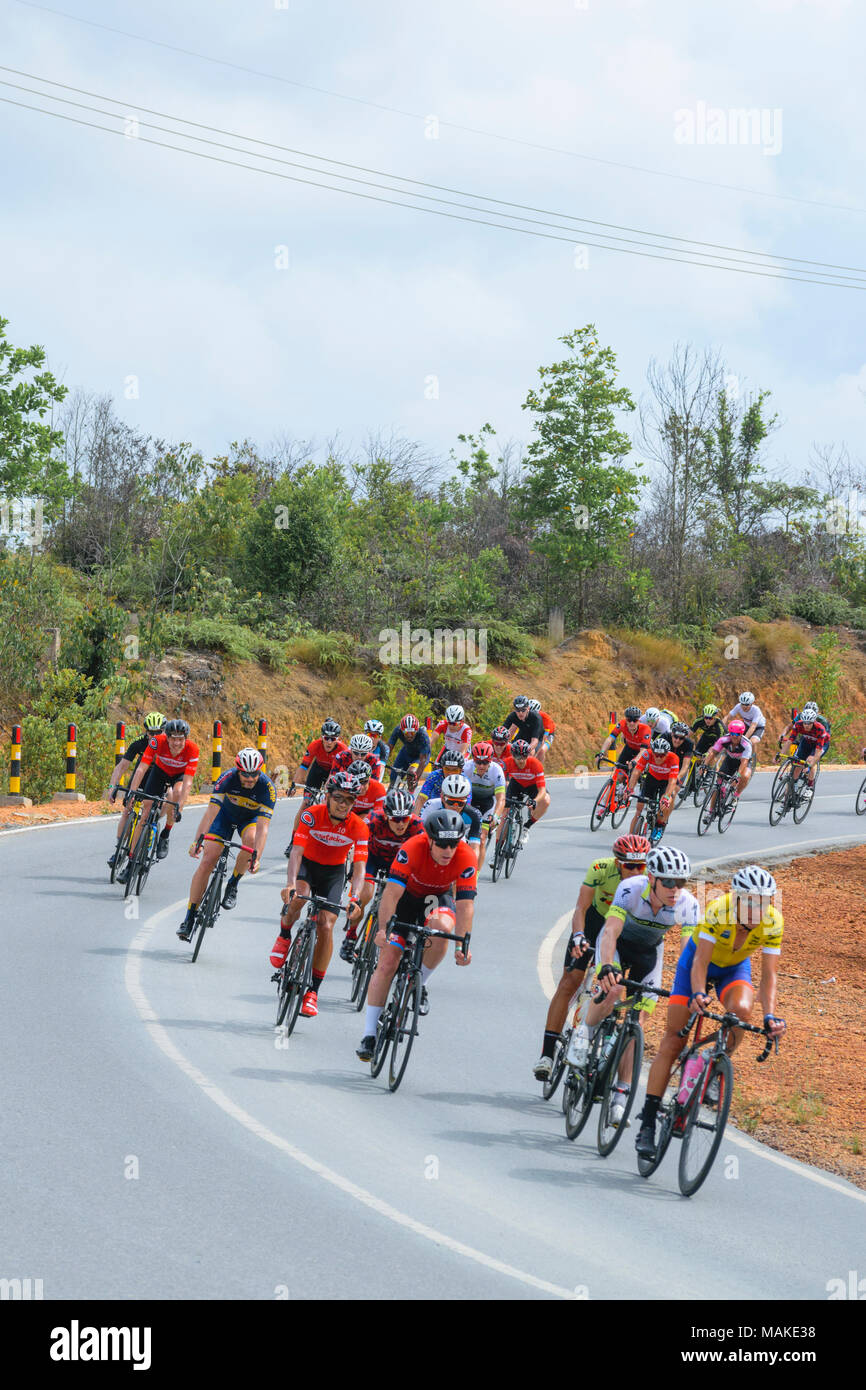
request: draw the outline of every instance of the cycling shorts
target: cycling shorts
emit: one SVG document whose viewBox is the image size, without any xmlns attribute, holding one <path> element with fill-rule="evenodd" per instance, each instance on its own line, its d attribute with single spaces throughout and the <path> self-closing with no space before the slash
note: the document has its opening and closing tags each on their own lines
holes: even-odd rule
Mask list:
<svg viewBox="0 0 866 1390">
<path fill-rule="evenodd" d="M 819 746 L 816 740 L 802 735 L 798 742 L 795 757 L 803 761 L 814 754 L 817 750 Z"/>
<path fill-rule="evenodd" d="M 661 987 L 664 939 L 661 939 L 656 947 L 636 947 L 624 942 L 621 935 L 618 941 L 613 963 L 619 968 L 627 978 L 652 987 Z M 642 1000 L 638 1008 L 649 1015 L 654 1012 L 657 1000 L 655 996 L 650 996 Z M 596 974 L 601 967 L 599 939 L 596 944 L 595 956 Z"/>
<path fill-rule="evenodd" d="M 719 775 L 726 777 L 739 776 L 740 771 L 744 765 L 748 766 L 748 759 L 742 759 L 725 754 L 722 759 L 719 768 Z"/>
<path fill-rule="evenodd" d="M 314 760 L 308 770 L 304 786 L 304 791 L 316 791 L 327 781 L 331 774 L 331 769 L 324 765 Z"/>
<path fill-rule="evenodd" d="M 381 856 L 369 854 L 366 862 L 365 875 L 365 882 L 374 882 L 378 873 L 383 872 L 387 877 L 390 872 L 392 862 Z"/>
<path fill-rule="evenodd" d="M 627 744 L 623 744 L 616 760 L 616 766 L 623 768 L 631 768 L 635 759 L 642 750 L 636 747 L 631 747 Z"/>
<path fill-rule="evenodd" d="M 224 843 L 230 841 L 235 829 L 242 838 L 243 831 L 258 819 L 258 812 L 251 812 L 241 817 L 231 812 L 224 803 L 220 808 L 209 830 L 205 836 L 205 840 L 218 841 Z"/>
<path fill-rule="evenodd" d="M 662 794 L 664 794 L 668 784 L 668 778 L 658 779 L 648 772 L 645 772 L 641 780 L 639 795 L 647 801 L 658 802 Z"/>
<path fill-rule="evenodd" d="M 345 864 L 320 864 L 302 857 L 297 876 L 298 880 L 306 882 L 309 886 L 311 894 L 333 903 L 339 903 L 345 881 L 346 869 Z"/>
<path fill-rule="evenodd" d="M 401 923 L 423 925 L 434 911 L 442 915 L 453 924 L 456 920 L 455 901 L 450 891 L 428 894 L 421 898 L 405 890 L 395 907 L 394 914 Z M 389 936 L 389 942 L 403 948 L 406 943 L 404 937 L 397 932 L 392 932 Z"/>
<path fill-rule="evenodd" d="M 743 961 L 724 967 L 709 964 L 707 970 L 707 991 L 714 987 L 718 997 L 723 1003 L 725 994 L 735 983 L 746 983 L 752 987 L 751 958 L 747 956 Z M 679 958 L 669 1003 L 687 1005 L 692 992 L 691 979 L 691 970 L 697 946 L 693 939 L 689 939 Z"/>
<path fill-rule="evenodd" d="M 173 775 L 166 772 L 153 763 L 145 776 L 140 787 L 141 792 L 149 796 L 162 797 L 166 795 L 167 789 L 172 788 L 182 782 L 184 775 L 183 771 Z"/>
</svg>

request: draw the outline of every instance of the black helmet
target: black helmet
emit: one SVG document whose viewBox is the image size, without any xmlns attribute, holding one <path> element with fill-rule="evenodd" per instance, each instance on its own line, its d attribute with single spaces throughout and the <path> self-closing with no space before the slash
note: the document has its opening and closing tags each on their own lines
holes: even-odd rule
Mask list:
<svg viewBox="0 0 866 1390">
<path fill-rule="evenodd" d="M 368 763 L 362 759 L 356 759 L 349 765 L 348 772 L 359 781 L 367 781 L 371 779 L 372 771 Z"/>
<path fill-rule="evenodd" d="M 443 807 L 429 814 L 424 824 L 427 835 L 434 844 L 445 847 L 456 845 L 463 838 L 465 831 L 465 823 L 460 813 Z"/>
<path fill-rule="evenodd" d="M 517 759 L 527 758 L 529 756 L 530 748 L 528 741 L 521 739 L 512 742 L 511 749 L 512 756 Z"/>
<path fill-rule="evenodd" d="M 413 807 L 413 800 L 410 794 L 399 788 L 392 788 L 387 793 L 384 803 L 385 816 L 398 818 L 411 815 Z"/>
<path fill-rule="evenodd" d="M 681 721 L 673 723 L 670 730 L 670 734 L 677 737 L 684 738 L 688 735 L 689 731 L 688 725 Z"/>
<path fill-rule="evenodd" d="M 447 749 L 442 753 L 440 761 L 441 767 L 458 767 L 462 771 L 465 760 L 463 754 L 457 750 Z"/>
<path fill-rule="evenodd" d="M 323 722 L 321 729 L 321 733 L 323 737 L 331 737 L 338 738 L 341 732 L 341 726 L 335 719 L 329 718 Z"/>
<path fill-rule="evenodd" d="M 174 718 L 166 722 L 163 731 L 167 737 L 180 736 L 188 739 L 190 732 L 190 727 L 188 723 L 182 719 Z"/>
<path fill-rule="evenodd" d="M 631 705 L 626 708 L 624 713 L 626 719 L 632 721 L 639 720 L 641 712 L 640 708 L 637 706 Z"/>
</svg>

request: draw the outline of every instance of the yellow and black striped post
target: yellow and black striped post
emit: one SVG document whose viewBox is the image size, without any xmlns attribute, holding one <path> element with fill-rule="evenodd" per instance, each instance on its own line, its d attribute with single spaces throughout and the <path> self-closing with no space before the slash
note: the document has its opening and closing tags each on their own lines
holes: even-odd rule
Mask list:
<svg viewBox="0 0 866 1390">
<path fill-rule="evenodd" d="M 221 774 L 222 750 L 222 726 L 221 721 L 215 720 L 213 723 L 212 746 L 212 785 L 215 785 Z"/>
<path fill-rule="evenodd" d="M 125 754 L 125 722 L 117 721 L 115 731 L 115 766 L 122 760 Z"/>
<path fill-rule="evenodd" d="M 65 791 L 74 793 L 76 789 L 77 732 L 76 724 L 69 724 L 67 731 L 66 758 Z"/>
<path fill-rule="evenodd" d="M 267 720 L 261 718 L 258 722 L 258 726 L 257 749 L 261 752 L 263 759 L 263 770 L 266 770 L 267 764 Z"/>
<path fill-rule="evenodd" d="M 616 717 L 616 711 L 612 709 L 609 713 L 609 734 L 611 734 L 615 731 L 617 722 Z"/>
<path fill-rule="evenodd" d="M 19 724 L 12 727 L 12 739 L 10 753 L 9 794 L 16 796 L 21 795 L 21 760 L 22 728 Z"/>
</svg>

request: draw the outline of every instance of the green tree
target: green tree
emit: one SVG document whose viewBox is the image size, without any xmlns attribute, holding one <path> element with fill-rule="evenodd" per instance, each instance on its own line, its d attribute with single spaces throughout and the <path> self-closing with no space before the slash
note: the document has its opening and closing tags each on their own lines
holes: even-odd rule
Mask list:
<svg viewBox="0 0 866 1390">
<path fill-rule="evenodd" d="M 24 349 L 13 347 L 6 338 L 7 319 L 0 318 L 0 493 L 5 499 L 38 496 L 48 503 L 49 520 L 52 504 L 56 505 L 68 492 L 69 482 L 65 464 L 56 454 L 63 445 L 63 435 L 42 419 L 55 403 L 61 402 L 68 391 L 55 380 L 52 373 L 38 370 L 45 362 L 45 351 L 37 345 Z"/>
<path fill-rule="evenodd" d="M 561 337 L 570 356 L 538 369 L 542 384 L 529 392 L 522 408 L 535 413 L 534 438 L 527 451 L 525 477 L 517 489 L 522 515 L 533 529 L 533 550 L 551 560 L 551 573 L 577 585 L 577 624 L 583 624 L 587 578 L 602 565 L 614 563 L 632 530 L 637 511 L 641 476 L 621 462 L 630 450 L 630 438 L 616 427 L 615 411 L 636 409 L 629 390 L 616 384 L 616 359 L 612 348 L 600 348 L 594 324 Z"/>
</svg>

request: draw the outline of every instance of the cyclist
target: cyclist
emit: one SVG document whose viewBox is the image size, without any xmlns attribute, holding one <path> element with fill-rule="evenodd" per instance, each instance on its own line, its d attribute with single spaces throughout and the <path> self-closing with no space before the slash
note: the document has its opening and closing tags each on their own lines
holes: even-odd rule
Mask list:
<svg viewBox="0 0 866 1390">
<path fill-rule="evenodd" d="M 766 719 L 760 708 L 756 705 L 754 694 L 750 691 L 745 691 L 739 694 L 737 703 L 730 711 L 725 722 L 728 728 L 732 719 L 738 719 L 744 723 L 746 735 L 753 748 L 764 736 L 766 725 Z"/>
<path fill-rule="evenodd" d="M 370 982 L 364 1036 L 355 1054 L 365 1063 L 372 1057 L 377 1026 L 406 941 L 391 924 L 392 920 L 428 926 L 452 934 L 456 925 L 459 936 L 471 931 L 477 887 L 477 870 L 474 853 L 464 842 L 464 823 L 459 813 L 442 808 L 429 818 L 424 836 L 416 836 L 396 854 L 379 907 L 376 943 L 380 948 L 379 962 Z M 435 937 L 428 944 L 421 974 L 424 987 L 447 950 L 447 941 Z M 454 951 L 456 964 L 464 966 L 471 962 L 471 951 L 464 955 L 462 949 Z"/>
<path fill-rule="evenodd" d="M 651 735 L 650 725 L 641 721 L 641 712 L 639 706 L 631 705 L 626 708 L 623 716 L 605 740 L 596 759 L 598 765 L 604 759 L 608 751 L 613 749 L 619 736 L 623 737 L 623 744 L 616 761 L 616 766 L 631 771 L 634 760 L 643 749 L 649 746 Z"/>
<path fill-rule="evenodd" d="M 355 759 L 349 766 L 348 771 L 359 782 L 360 791 L 353 807 L 354 813 L 366 820 L 371 812 L 383 810 L 387 790 L 376 774 L 373 767 L 379 763 L 375 754 L 371 753 L 367 757 Z"/>
<path fill-rule="evenodd" d="M 723 735 L 714 743 L 709 757 L 705 758 L 705 766 L 712 771 L 720 754 L 724 754 L 719 769 L 719 776 L 732 776 L 738 773 L 738 782 L 734 793 L 738 799 L 751 777 L 751 744 L 745 736 L 745 726 L 742 720 L 734 719 L 729 724 L 728 733 Z M 710 813 L 715 809 L 717 790 L 714 790 L 710 803 Z"/>
<path fill-rule="evenodd" d="M 659 734 L 653 737 L 650 747 L 642 750 L 633 763 L 629 778 L 629 793 L 633 793 L 637 782 L 641 778 L 641 785 L 637 800 L 637 807 L 629 829 L 630 834 L 635 834 L 641 814 L 641 804 L 649 800 L 658 807 L 655 827 L 652 834 L 651 843 L 657 843 L 662 837 L 674 800 L 679 772 L 679 760 L 673 751 L 670 738 L 665 734 Z"/>
<path fill-rule="evenodd" d="M 698 900 L 684 887 L 690 873 L 690 862 L 684 852 L 668 844 L 651 849 L 647 857 L 646 874 L 625 879 L 618 887 L 596 945 L 595 962 L 601 998 L 588 1007 L 586 1024 L 576 1030 L 574 1053 L 577 1065 L 584 1065 L 594 1032 L 623 996 L 623 976 L 658 989 L 661 983 L 665 935 L 675 923 L 683 930 L 696 927 L 700 914 Z M 616 1125 L 622 1117 L 629 1092 L 629 1083 L 621 1079 L 630 1075 L 631 1047 L 622 1056 L 615 1098 L 611 1107 L 611 1124 Z M 655 996 L 642 1000 L 636 1011 L 642 1027 L 642 1012 L 651 1015 L 655 1006 Z"/>
<path fill-rule="evenodd" d="M 539 700 L 531 699 L 529 703 L 529 713 L 537 714 L 541 721 L 544 731 L 543 736 L 536 750 L 536 755 L 541 763 L 545 765 L 547 753 L 551 746 L 555 736 L 555 724 L 553 719 L 542 709 Z"/>
<path fill-rule="evenodd" d="M 376 755 L 382 768 L 389 757 L 389 746 L 384 740 L 384 725 L 378 719 L 368 719 L 364 725 L 364 732 L 372 739 L 372 750 Z"/>
<path fill-rule="evenodd" d="M 510 733 L 514 734 L 517 739 L 528 742 L 531 756 L 535 754 L 544 737 L 544 726 L 540 716 L 540 703 L 529 699 L 526 695 L 514 696 L 513 708 L 504 722 Z M 533 704 L 537 706 L 536 710 L 531 709 Z"/>
<path fill-rule="evenodd" d="M 686 785 L 695 751 L 695 742 L 690 736 L 691 732 L 688 725 L 683 722 L 677 721 L 672 725 L 669 737 L 672 751 L 676 756 L 679 762 L 679 770 L 678 785 L 681 789 Z"/>
<path fill-rule="evenodd" d="M 760 949 L 763 958 L 759 993 L 763 1010 L 765 1027 L 773 1038 L 785 1032 L 786 1022 L 775 1015 L 778 966 L 783 932 L 783 915 L 774 907 L 775 879 L 765 868 L 752 864 L 735 872 L 729 893 L 712 900 L 689 935 L 678 962 L 667 1014 L 666 1030 L 649 1073 L 646 1096 L 636 1146 L 638 1154 L 650 1158 L 655 1154 L 655 1124 L 659 1106 L 684 1040 L 678 1034 L 688 1021 L 690 1012 L 705 1013 L 710 1002 L 709 991 L 713 986 L 724 1009 L 746 1022 L 750 1021 L 755 991 L 751 976 L 751 956 Z M 729 1048 L 732 1053 L 744 1037 L 738 1029 L 730 1035 Z M 707 1103 L 718 1103 L 717 1087 L 711 1084 L 706 1097 Z"/>
<path fill-rule="evenodd" d="M 676 717 L 655 707 L 651 706 L 641 716 L 642 722 L 649 725 L 652 735 L 669 733 L 672 724 Z"/>
<path fill-rule="evenodd" d="M 431 755 L 431 764 L 435 768 L 440 761 L 445 751 L 456 751 L 461 753 L 464 761 L 469 752 L 472 740 L 472 729 L 466 721 L 464 708 L 459 703 L 447 706 L 444 719 L 438 721 L 434 727 L 434 751 Z M 441 737 L 441 747 L 439 742 Z"/>
<path fill-rule="evenodd" d="M 443 779 L 439 797 L 430 800 L 424 810 L 422 818 L 424 825 L 442 808 L 456 811 L 462 817 L 465 827 L 464 839 L 478 859 L 482 826 L 482 818 L 475 806 L 468 804 L 472 790 L 470 780 L 461 773 L 450 774 Z"/>
<path fill-rule="evenodd" d="M 312 793 L 318 790 L 327 780 L 334 766 L 335 757 L 347 751 L 347 744 L 340 739 L 341 727 L 337 721 L 331 718 L 326 718 L 321 727 L 320 737 L 310 742 L 295 774 L 294 783 L 304 787 L 304 794 L 293 823 L 293 834 L 296 829 L 302 811 L 308 807 L 312 799 Z"/>
<path fill-rule="evenodd" d="M 223 894 L 222 907 L 228 911 L 236 906 L 239 880 L 248 869 L 255 874 L 260 866 L 276 801 L 276 788 L 264 771 L 264 759 L 259 750 L 248 746 L 237 753 L 234 767 L 222 774 L 215 786 L 189 851 L 190 856 L 201 860 L 192 879 L 186 916 L 176 934 L 181 940 L 189 941 L 194 929 L 197 909 L 204 895 L 211 874 L 225 843 L 231 840 L 236 828 L 245 848 L 238 853 L 233 871 Z"/>
<path fill-rule="evenodd" d="M 483 866 L 491 828 L 496 829 L 500 823 L 505 796 L 505 778 L 503 770 L 499 763 L 493 760 L 493 747 L 491 743 L 480 741 L 473 746 L 471 758 L 463 764 L 463 774 L 470 782 L 472 804 L 481 815 L 482 821 L 479 855 L 479 871 Z"/>
<path fill-rule="evenodd" d="M 393 761 L 390 770 L 390 785 L 393 785 L 397 770 L 405 770 L 407 774 L 407 786 L 413 791 L 419 773 L 424 769 L 430 757 L 431 749 L 429 736 L 414 714 L 406 713 L 393 731 L 388 742 L 389 760 L 398 741 L 403 744 Z"/>
<path fill-rule="evenodd" d="M 813 792 L 817 765 L 827 752 L 830 742 L 830 732 L 825 720 L 820 716 L 818 705 L 811 701 L 805 704 L 800 714 L 793 719 L 783 732 L 779 740 L 780 748 L 787 737 L 797 741 L 795 759 L 806 763 L 808 769 L 805 795 L 810 798 Z M 795 765 L 792 769 L 793 779 L 798 779 L 802 769 Z"/>
<path fill-rule="evenodd" d="M 369 815 L 369 849 L 363 885 L 358 904 L 352 906 L 347 930 L 339 953 L 342 960 L 352 963 L 357 939 L 357 926 L 361 919 L 364 909 L 374 895 L 378 873 L 389 870 L 399 848 L 407 841 L 424 830 L 421 819 L 413 813 L 412 797 L 406 790 L 392 788 L 388 791 L 381 811 L 375 810 Z"/>
<path fill-rule="evenodd" d="M 512 742 L 510 754 L 506 757 L 503 770 L 506 781 L 505 806 L 509 807 L 520 794 L 533 799 L 528 821 L 524 822 L 521 837 L 521 846 L 525 846 L 530 830 L 548 810 L 550 805 L 550 796 L 546 788 L 544 769 L 540 761 L 530 755 L 528 742 L 522 738 Z M 497 832 L 497 844 L 501 840 L 505 825 L 504 817 Z"/>
<path fill-rule="evenodd" d="M 646 837 L 624 835 L 613 841 L 612 857 L 596 861 L 587 872 L 579 892 L 567 941 L 562 975 L 550 1004 L 546 1021 L 541 1055 L 534 1068 L 534 1076 L 542 1082 L 551 1075 L 555 1047 L 564 1026 L 570 1002 L 578 990 L 593 958 L 595 945 L 617 888 L 622 880 L 636 873 L 643 873 L 650 846 Z M 579 1022 L 575 1015 L 574 1026 Z"/>
<path fill-rule="evenodd" d="M 415 812 L 420 815 L 426 803 L 430 798 L 439 796 L 443 780 L 448 775 L 462 772 L 465 760 L 464 755 L 458 750 L 445 749 L 442 753 L 440 765 L 427 775 L 424 782 L 415 799 Z"/>
<path fill-rule="evenodd" d="M 138 739 L 133 741 L 113 769 L 109 783 L 108 794 L 109 800 L 113 804 L 120 788 L 120 782 L 131 766 L 133 777 L 151 738 L 162 732 L 165 724 L 164 714 L 154 711 L 147 714 L 144 721 L 144 734 Z M 109 867 L 114 867 L 118 850 L 131 810 L 125 799 L 118 826 L 116 845 L 108 861 Z"/>
<path fill-rule="evenodd" d="M 493 761 L 504 767 L 505 759 L 510 755 L 511 749 L 509 730 L 503 725 L 495 727 L 492 732 L 490 741 L 493 749 Z"/>
<path fill-rule="evenodd" d="M 369 840 L 367 823 L 352 810 L 361 789 L 357 779 L 345 772 L 335 771 L 326 784 L 326 800 L 303 811 L 293 844 L 288 847 L 287 883 L 281 894 L 283 902 L 280 930 L 270 954 L 270 964 L 276 972 L 283 966 L 291 943 L 291 929 L 301 913 L 305 899 L 313 895 L 334 903 L 340 902 L 349 850 L 354 852 L 349 904 L 358 904 L 363 882 Z M 318 995 L 333 950 L 333 928 L 337 913 L 323 909 L 318 912 L 312 972 L 312 987 L 305 993 L 300 1012 L 307 1018 L 318 1014 Z"/>
<path fill-rule="evenodd" d="M 130 784 L 130 793 L 141 787 L 144 794 L 168 798 L 160 814 L 166 814 L 166 823 L 160 834 L 156 851 L 158 859 L 163 859 L 168 855 L 170 833 L 189 795 L 198 764 L 199 747 L 189 739 L 190 728 L 186 720 L 172 719 L 166 722 L 163 732 L 150 739 Z M 141 804 L 140 819 L 132 842 L 131 851 L 135 848 L 153 803 L 145 798 Z M 118 881 L 125 884 L 129 873 L 128 862 L 118 876 Z"/>
</svg>

